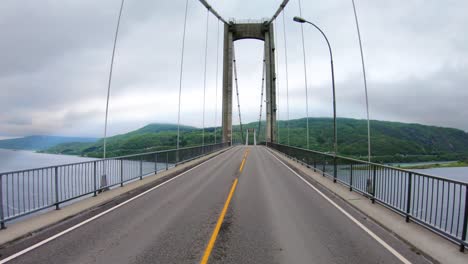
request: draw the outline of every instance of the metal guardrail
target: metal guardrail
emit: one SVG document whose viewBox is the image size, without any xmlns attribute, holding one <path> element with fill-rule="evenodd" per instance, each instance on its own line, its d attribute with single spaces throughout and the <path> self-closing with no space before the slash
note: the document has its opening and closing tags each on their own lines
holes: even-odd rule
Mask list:
<svg viewBox="0 0 468 264">
<path fill-rule="evenodd" d="M 460 245 L 460 252 L 468 246 L 467 236 L 468 220 L 468 183 L 434 176 L 393 167 L 310 150 L 272 143 L 268 143 L 269 147 L 279 151 L 328 177 L 349 187 L 350 191 L 356 191 L 370 198 L 373 203 L 376 201 L 381 204 L 405 217 L 407 222 L 411 220 Z"/>
<path fill-rule="evenodd" d="M 197 158 L 227 147 L 229 143 L 216 144 L 147 153 L 104 159 L 24 170 L 0 173 L 0 221 L 1 229 L 5 228 L 6 222 L 53 207 L 59 210 L 60 205 L 85 196 L 96 195 L 102 191 L 119 185 L 122 186 L 127 182 L 142 178 L 177 165 Z"/>
</svg>

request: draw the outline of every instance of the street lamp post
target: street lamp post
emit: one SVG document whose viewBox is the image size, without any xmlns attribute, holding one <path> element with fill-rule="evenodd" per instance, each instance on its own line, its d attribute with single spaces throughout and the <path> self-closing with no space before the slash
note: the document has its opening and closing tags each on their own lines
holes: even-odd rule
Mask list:
<svg viewBox="0 0 468 264">
<path fill-rule="evenodd" d="M 327 43 L 329 50 L 330 59 L 331 65 L 332 88 L 333 96 L 333 112 L 334 132 L 334 153 L 336 156 L 337 152 L 337 131 L 336 110 L 336 99 L 335 88 L 334 69 L 332 51 L 330 44 L 328 39 L 322 30 L 316 25 L 315 24 L 297 16 L 293 18 L 294 21 L 300 23 L 307 23 L 313 26 L 318 30 L 319 30 L 322 35 L 325 39 Z"/>
</svg>

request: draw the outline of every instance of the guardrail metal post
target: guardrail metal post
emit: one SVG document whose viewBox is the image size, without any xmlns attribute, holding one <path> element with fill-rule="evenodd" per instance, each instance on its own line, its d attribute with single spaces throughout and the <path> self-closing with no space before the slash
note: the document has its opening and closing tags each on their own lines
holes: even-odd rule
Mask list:
<svg viewBox="0 0 468 264">
<path fill-rule="evenodd" d="M 97 178 L 96 180 L 97 174 L 97 163 L 96 161 L 92 162 L 94 163 L 94 175 L 93 179 L 94 187 L 94 192 L 93 196 L 96 197 L 97 195 Z"/>
<path fill-rule="evenodd" d="M 59 191 L 58 187 L 59 189 L 58 182 L 58 168 L 57 165 L 54 169 L 55 173 L 55 195 L 56 201 L 55 206 L 57 211 L 58 210 L 60 209 L 59 206 Z"/>
<path fill-rule="evenodd" d="M 169 156 L 168 158 L 169 155 L 167 151 L 166 153 L 166 170 L 168 170 L 168 164 Z"/>
<path fill-rule="evenodd" d="M 376 175 L 376 166 L 373 166 L 373 170 L 372 183 L 372 200 L 371 198 L 372 203 L 375 203 L 375 187 L 376 183 L 375 185 Z"/>
<path fill-rule="evenodd" d="M 316 160 L 314 158 L 314 172 L 316 172 Z"/>
<path fill-rule="evenodd" d="M 155 153 L 155 159 L 154 157 L 155 163 L 155 173 L 156 175 L 158 170 L 157 165 L 157 153 Z"/>
<path fill-rule="evenodd" d="M 465 207 L 463 224 L 462 233 L 462 242 L 460 246 L 460 251 L 464 253 L 465 247 L 463 243 L 464 242 L 465 242 L 467 238 L 468 219 L 468 185 L 465 185 Z"/>
<path fill-rule="evenodd" d="M 409 173 L 408 174 L 408 181 L 406 184 L 406 192 L 408 195 L 408 197 L 406 197 L 406 221 L 408 224 L 410 219 L 411 203 L 411 190 L 413 183 L 413 173 L 411 172 Z"/>
<path fill-rule="evenodd" d="M 120 181 L 120 186 L 123 187 L 123 185 L 124 179 L 123 181 L 124 170 L 123 165 L 124 167 L 124 160 L 122 159 L 120 159 L 120 177 L 121 183 Z"/>
<path fill-rule="evenodd" d="M 350 183 L 349 190 L 352 191 L 353 189 L 353 164 L 350 164 Z"/>
<path fill-rule="evenodd" d="M 326 161 L 325 158 L 323 161 L 323 165 L 322 174 L 325 178 Z"/>
<path fill-rule="evenodd" d="M 4 214 L 3 194 L 3 175 L 0 174 L 0 229 L 5 229 Z"/>
<path fill-rule="evenodd" d="M 337 161 L 336 154 L 335 154 L 333 159 L 334 163 L 334 169 L 333 182 L 336 183 L 337 181 Z"/>
<path fill-rule="evenodd" d="M 141 156 L 140 161 L 140 180 L 142 180 L 143 176 L 143 156 Z"/>
</svg>

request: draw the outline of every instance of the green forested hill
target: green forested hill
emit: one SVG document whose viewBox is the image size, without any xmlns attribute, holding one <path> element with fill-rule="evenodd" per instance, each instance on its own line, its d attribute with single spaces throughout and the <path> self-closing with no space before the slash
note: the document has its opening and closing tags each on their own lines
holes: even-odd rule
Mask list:
<svg viewBox="0 0 468 264">
<path fill-rule="evenodd" d="M 457 152 L 455 153 L 468 152 L 468 133 L 457 129 L 422 125 L 383 121 L 371 121 L 371 140 L 373 147 L 373 155 L 380 155 L 407 154 L 414 155 Z M 339 152 L 344 154 L 353 155 L 365 155 L 367 152 L 367 122 L 364 120 L 360 120 L 344 118 L 337 119 Z M 311 118 L 309 121 L 309 140 L 310 148 L 324 151 L 331 150 L 333 141 L 333 124 L 331 119 L 327 118 Z M 297 146 L 306 146 L 306 119 L 298 119 L 289 122 L 290 132 L 290 144 Z M 280 122 L 280 143 L 286 143 L 287 139 L 287 122 Z"/>
<path fill-rule="evenodd" d="M 468 133 L 458 129 L 383 121 L 371 121 L 371 127 L 373 156 L 375 161 L 413 161 L 462 159 L 468 156 Z M 177 126 L 168 124 L 151 124 L 142 128 L 129 133 L 108 138 L 108 147 L 109 155 L 115 156 L 174 148 L 176 144 L 176 134 Z M 367 121 L 345 118 L 338 118 L 338 137 L 339 153 L 344 155 L 364 158 L 367 154 Z M 333 139 L 332 118 L 309 118 L 309 143 L 311 149 L 322 151 L 331 151 Z M 279 142 L 287 145 L 287 135 L 289 130 L 289 144 L 295 146 L 306 147 L 306 118 L 279 122 Z M 81 143 L 63 144 L 47 150 L 47 152 L 99 157 L 102 152 L 102 140 L 95 143 Z M 201 144 L 201 129 L 193 127 L 183 126 L 181 130 L 181 146 L 192 146 Z M 207 128 L 205 132 L 205 140 L 206 144 L 214 142 L 214 128 Z M 239 126 L 234 126 L 234 140 L 242 143 Z M 258 121 L 244 125 L 244 129 L 258 127 Z M 264 137 L 264 123 L 263 121 L 258 141 L 262 141 Z M 217 137 L 219 143 L 221 132 L 218 128 Z"/>
<path fill-rule="evenodd" d="M 149 125 L 128 133 L 107 138 L 107 154 L 109 157 L 126 155 L 175 148 L 176 144 L 177 125 L 171 124 L 149 124 Z M 58 145 L 48 149 L 44 152 L 51 153 L 77 155 L 93 157 L 101 157 L 103 150 L 103 141 L 102 139 L 93 144 L 67 143 Z M 180 126 L 181 136 L 181 146 L 192 146 L 201 144 L 201 130 L 197 128 L 188 126 Z M 207 132 L 205 140 L 209 142 L 210 131 L 206 130 Z"/>
</svg>

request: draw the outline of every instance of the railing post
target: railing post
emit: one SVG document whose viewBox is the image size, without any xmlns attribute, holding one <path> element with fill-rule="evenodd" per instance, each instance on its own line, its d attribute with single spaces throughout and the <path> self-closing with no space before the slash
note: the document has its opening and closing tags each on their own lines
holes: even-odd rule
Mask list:
<svg viewBox="0 0 468 264">
<path fill-rule="evenodd" d="M 143 156 L 141 156 L 140 161 L 140 180 L 142 180 L 143 176 Z"/>
<path fill-rule="evenodd" d="M 408 179 L 407 186 L 408 188 L 407 193 L 406 216 L 406 222 L 409 222 L 410 220 L 410 212 L 411 200 L 412 190 L 411 192 L 412 186 L 412 175 L 411 171 L 408 175 Z"/>
<path fill-rule="evenodd" d="M 351 162 L 350 167 L 350 183 L 349 190 L 352 191 L 353 189 L 353 165 Z"/>
<path fill-rule="evenodd" d="M 4 213 L 3 196 L 3 175 L 0 174 L 0 229 L 5 229 Z"/>
<path fill-rule="evenodd" d="M 462 242 L 460 246 L 460 251 L 464 253 L 465 247 L 463 243 L 467 238 L 468 218 L 468 185 L 465 185 L 465 207 L 463 224 L 462 231 Z"/>
<path fill-rule="evenodd" d="M 316 172 L 316 160 L 314 158 L 314 172 Z"/>
<path fill-rule="evenodd" d="M 94 163 L 94 175 L 93 179 L 94 187 L 94 192 L 93 196 L 96 197 L 97 195 L 97 178 L 96 180 L 97 174 L 97 163 L 96 161 L 92 162 Z"/>
<path fill-rule="evenodd" d="M 123 187 L 123 183 L 124 181 L 123 177 L 124 173 L 124 160 L 122 159 L 120 159 L 120 180 L 121 178 L 120 186 Z"/>
<path fill-rule="evenodd" d="M 334 165 L 334 169 L 333 182 L 336 183 L 337 181 L 337 161 L 336 154 L 335 154 L 333 159 Z"/>
<path fill-rule="evenodd" d="M 158 170 L 157 165 L 157 153 L 155 153 L 155 159 L 154 157 L 155 163 L 155 173 L 156 175 Z"/>
<path fill-rule="evenodd" d="M 59 191 L 58 187 L 59 189 L 58 182 L 58 168 L 57 165 L 54 169 L 55 173 L 55 195 L 56 201 L 55 206 L 57 211 L 58 210 L 60 209 L 59 206 Z"/>
<path fill-rule="evenodd" d="M 323 175 L 325 177 L 326 161 L 325 158 L 323 161 L 322 177 Z"/>
<path fill-rule="evenodd" d="M 372 185 L 372 203 L 375 203 L 375 196 L 376 190 L 375 192 L 376 187 L 375 189 L 376 172 L 376 166 L 373 166 L 373 170 Z"/>
<path fill-rule="evenodd" d="M 170 152 L 166 152 L 166 170 L 168 170 L 168 162 L 169 158 L 167 157 L 169 156 L 168 153 Z"/>
</svg>

